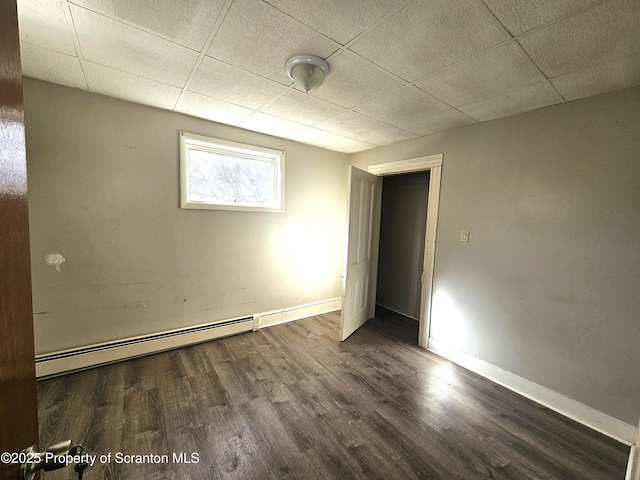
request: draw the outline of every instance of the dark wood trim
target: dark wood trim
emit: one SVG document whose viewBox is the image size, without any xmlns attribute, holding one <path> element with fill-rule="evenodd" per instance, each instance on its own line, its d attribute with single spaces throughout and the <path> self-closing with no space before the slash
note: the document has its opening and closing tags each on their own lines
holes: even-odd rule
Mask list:
<svg viewBox="0 0 640 480">
<path fill-rule="evenodd" d="M 3 0 L 0 4 L 0 151 L 0 259 L 0 451 L 17 452 L 38 442 L 37 429 L 33 323 L 31 296 L 31 277 L 24 122 L 22 84 L 16 4 L 15 0 Z M 0 468 L 0 479 L 16 479 L 17 466 L 1 463 Z"/>
</svg>

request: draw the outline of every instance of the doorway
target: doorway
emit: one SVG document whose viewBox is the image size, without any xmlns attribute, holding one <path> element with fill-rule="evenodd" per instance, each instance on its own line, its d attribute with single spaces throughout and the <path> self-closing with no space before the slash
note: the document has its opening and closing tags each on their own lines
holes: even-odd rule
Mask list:
<svg viewBox="0 0 640 480">
<path fill-rule="evenodd" d="M 376 296 L 376 306 L 419 322 L 422 288 L 422 278 L 426 231 L 429 182 L 429 170 L 413 173 L 387 176 L 383 177 L 379 249 L 378 258 L 378 272 Z"/>
<path fill-rule="evenodd" d="M 340 339 L 344 341 L 370 318 L 374 316 L 376 300 L 376 286 L 378 263 L 378 252 L 380 225 L 382 176 L 425 171 L 429 171 L 428 206 L 424 247 L 418 345 L 428 349 L 428 343 L 431 313 L 431 303 L 441 174 L 443 154 L 434 155 L 380 164 L 370 165 L 366 172 L 351 165 L 348 171 L 347 226 L 343 275 Z"/>
</svg>

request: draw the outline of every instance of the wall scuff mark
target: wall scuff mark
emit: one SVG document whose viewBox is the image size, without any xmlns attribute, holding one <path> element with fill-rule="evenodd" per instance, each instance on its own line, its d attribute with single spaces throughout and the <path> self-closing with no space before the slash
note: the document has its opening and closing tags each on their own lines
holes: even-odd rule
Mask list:
<svg viewBox="0 0 640 480">
<path fill-rule="evenodd" d="M 57 253 L 53 253 L 45 256 L 45 261 L 47 265 L 55 265 L 57 272 L 60 272 L 60 266 L 64 261 L 65 263 L 65 259 L 61 254 Z"/>
</svg>

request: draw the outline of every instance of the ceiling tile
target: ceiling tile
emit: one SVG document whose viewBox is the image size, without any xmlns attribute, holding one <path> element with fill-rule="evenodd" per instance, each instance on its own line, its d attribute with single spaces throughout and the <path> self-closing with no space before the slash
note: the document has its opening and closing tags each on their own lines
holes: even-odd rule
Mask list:
<svg viewBox="0 0 640 480">
<path fill-rule="evenodd" d="M 70 55 L 77 56 L 72 37 L 66 20 L 62 3 L 57 0 L 19 0 L 18 5 L 18 14 L 20 41 Z"/>
<path fill-rule="evenodd" d="M 415 130 L 421 130 L 420 125 L 428 121 L 431 115 L 449 108 L 446 104 L 417 88 L 411 85 L 385 95 L 356 108 L 355 111 L 389 124 L 394 125 L 406 130 L 416 133 Z"/>
<path fill-rule="evenodd" d="M 354 43 L 351 49 L 368 59 L 406 80 L 412 81 L 446 67 L 511 38 L 509 34 L 496 22 L 480 1 L 444 0 L 421 0 L 413 3 L 390 18 Z"/>
<path fill-rule="evenodd" d="M 165 109 L 172 110 L 176 104 L 181 92 L 180 88 L 175 87 L 100 65 L 84 61 L 84 70 L 90 91 L 112 97 Z"/>
<path fill-rule="evenodd" d="M 363 151 L 371 149 L 376 148 L 376 145 L 371 144 L 364 142 L 358 140 L 345 138 L 346 139 L 338 141 L 327 146 L 328 149 L 343 153 L 347 153 L 349 154 Z"/>
<path fill-rule="evenodd" d="M 191 50 L 119 22 L 79 7 L 71 6 L 74 22 L 83 56 L 86 60 L 174 86 L 183 87 L 199 55 Z"/>
<path fill-rule="evenodd" d="M 207 54 L 220 60 L 286 85 L 292 84 L 285 70 L 285 62 L 293 55 L 299 53 L 309 53 L 325 58 L 337 49 L 330 40 L 275 8 L 259 0 L 235 0 L 229 10 Z"/>
<path fill-rule="evenodd" d="M 275 7 L 343 45 L 387 15 L 397 11 L 407 0 L 342 0 L 337 2 L 329 0 L 264 0 Z"/>
<path fill-rule="evenodd" d="M 458 107 L 458 110 L 479 121 L 485 121 L 529 111 L 563 102 L 563 99 L 549 82 L 545 80 L 525 87 L 518 88 L 508 92 L 504 92 L 498 96 L 484 99 L 477 101 Z"/>
<path fill-rule="evenodd" d="M 515 36 L 556 19 L 595 2 L 595 0 L 483 0 L 487 6 L 507 29 L 511 34 Z"/>
<path fill-rule="evenodd" d="M 309 93 L 312 95 L 324 99 L 347 108 L 351 108 L 405 85 L 406 83 L 354 54 L 350 52 L 343 52 L 331 58 L 329 62 L 330 72 L 320 88 Z"/>
<path fill-rule="evenodd" d="M 638 0 L 618 0 L 603 3 L 595 7 L 532 32 L 518 40 L 529 55 L 548 78 L 554 77 L 591 66 L 612 59 L 640 52 L 640 8 L 638 8 Z"/>
<path fill-rule="evenodd" d="M 180 99 L 175 109 L 175 111 L 217 122 L 232 125 L 236 125 L 253 113 L 253 110 L 192 92 L 186 92 Z"/>
<path fill-rule="evenodd" d="M 198 69 L 188 89 L 213 98 L 220 99 L 232 103 L 254 109 L 259 108 L 282 92 L 286 87 L 280 84 L 246 71 L 237 68 L 210 57 L 205 57 Z"/>
<path fill-rule="evenodd" d="M 77 57 L 68 55 L 37 46 L 25 43 L 21 43 L 20 49 L 21 53 L 22 71 L 23 75 L 45 81 L 65 86 L 87 90 L 87 85 L 79 59 Z"/>
<path fill-rule="evenodd" d="M 264 107 L 261 111 L 278 117 L 283 118 L 307 125 L 313 125 L 328 118 L 332 117 L 344 112 L 344 108 L 333 104 L 326 101 L 298 91 L 290 89 L 282 95 L 272 101 Z"/>
<path fill-rule="evenodd" d="M 179 112 L 349 153 L 450 129 L 640 84 L 640 9 L 636 0 L 162 0 L 18 0 L 23 70 L 27 76 L 128 100 Z M 331 71 L 321 88 L 305 94 L 292 85 L 283 67 L 287 59 L 297 53 L 312 53 L 328 59 Z M 200 54 L 216 23 L 220 26 L 205 57 Z M 221 24 L 222 5 L 229 7 Z"/>
<path fill-rule="evenodd" d="M 69 0 L 70 2 L 86 8 L 163 38 L 198 51 L 202 50 L 205 42 L 212 29 L 223 4 L 223 0 L 165 0 L 161 1 L 153 0 Z"/>
<path fill-rule="evenodd" d="M 288 137 L 293 140 L 308 144 L 325 147 L 331 144 L 336 144 L 350 139 L 349 138 L 330 132 L 318 129 L 314 127 L 310 127 L 306 129 L 299 131 Z"/>
<path fill-rule="evenodd" d="M 415 138 L 416 135 L 352 111 L 348 111 L 338 116 L 316 125 L 318 128 L 375 145 L 384 145 L 411 138 Z"/>
<path fill-rule="evenodd" d="M 239 127 L 263 133 L 280 137 L 288 137 L 294 134 L 298 131 L 304 130 L 307 126 L 302 124 L 270 115 L 260 112 L 256 112 L 238 125 Z"/>
<path fill-rule="evenodd" d="M 551 79 L 551 82 L 565 99 L 569 101 L 630 87 L 640 85 L 640 54 L 621 58 L 592 67 L 573 72 Z"/>
<path fill-rule="evenodd" d="M 498 95 L 503 91 L 525 86 L 546 79 L 540 71 L 518 44 L 514 41 L 502 46 L 497 47 L 458 64 L 452 67 L 414 82 L 416 86 L 454 107 Z"/>
<path fill-rule="evenodd" d="M 477 123 L 475 120 L 460 112 L 454 109 L 449 109 L 434 113 L 417 119 L 409 125 L 404 125 L 403 128 L 420 136 L 424 136 L 443 131 L 470 125 Z"/>
</svg>

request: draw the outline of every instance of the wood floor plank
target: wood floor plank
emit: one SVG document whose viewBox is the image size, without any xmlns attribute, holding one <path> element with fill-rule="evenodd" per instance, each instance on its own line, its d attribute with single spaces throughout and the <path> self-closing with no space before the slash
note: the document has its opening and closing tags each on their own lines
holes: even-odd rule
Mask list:
<svg viewBox="0 0 640 480">
<path fill-rule="evenodd" d="M 86 472 L 85 479 L 281 479 L 518 479 L 583 479 L 606 480 L 623 479 L 630 449 L 416 346 L 418 323 L 387 313 L 370 320 L 344 343 L 338 341 L 340 314 L 335 312 L 218 340 L 42 381 L 38 383 L 41 444 L 45 445 L 69 438 L 82 442 L 90 454 L 166 454 L 168 461 L 135 463 L 99 462 Z M 47 480 L 70 479 L 69 469 L 46 473 Z"/>
<path fill-rule="evenodd" d="M 229 406 L 216 407 L 210 412 L 213 421 L 208 428 L 208 436 L 210 443 L 210 451 L 215 452 L 208 458 L 203 458 L 203 462 L 208 464 L 211 478 L 222 479 L 267 478 L 268 473 L 260 459 L 260 453 L 259 440 L 253 432 L 234 404 Z"/>
</svg>

